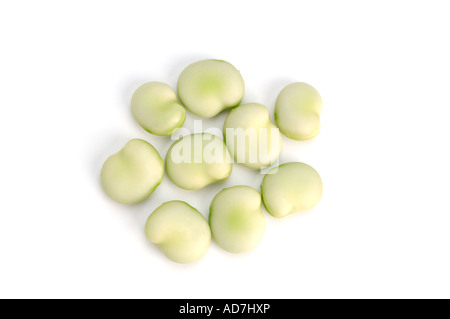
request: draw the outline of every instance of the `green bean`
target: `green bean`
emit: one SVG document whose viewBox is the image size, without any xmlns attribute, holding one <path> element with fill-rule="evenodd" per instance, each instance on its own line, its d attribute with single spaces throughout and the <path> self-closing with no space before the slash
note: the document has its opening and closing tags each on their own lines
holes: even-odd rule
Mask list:
<svg viewBox="0 0 450 319">
<path fill-rule="evenodd" d="M 247 167 L 254 169 L 259 169 L 269 166 L 273 163 L 278 160 L 282 147 L 282 140 L 281 135 L 278 129 L 270 120 L 269 112 L 265 106 L 257 103 L 250 103 L 241 105 L 231 111 L 224 123 L 223 130 L 227 146 L 235 160 Z"/>
<path fill-rule="evenodd" d="M 205 254 L 209 247 L 211 240 L 211 233 L 210 228 L 206 220 L 200 212 L 185 202 L 179 201 L 171 201 L 163 204 L 153 211 L 146 222 L 145 229 L 145 233 L 149 241 L 157 245 L 166 256 L 174 262 L 186 264 L 194 262 L 198 260 Z"/>
<path fill-rule="evenodd" d="M 101 182 L 104 190 L 109 197 L 118 202 L 126 204 L 132 204 L 140 202 L 150 196 L 161 182 L 164 174 L 164 166 L 163 161 L 156 149 L 146 141 L 135 139 L 127 143 L 122 150 L 108 158 L 103 165 L 101 173 Z"/>
<path fill-rule="evenodd" d="M 131 105 L 132 113 L 137 122 L 147 131 L 156 135 L 170 135 L 183 125 L 186 117 L 186 112 L 183 106 L 178 103 L 177 97 L 175 92 L 169 85 L 159 82 L 149 82 L 138 88 L 133 95 Z"/>
<path fill-rule="evenodd" d="M 317 171 L 307 164 L 296 162 L 291 162 L 272 169 L 266 174 L 261 185 L 261 193 L 266 210 L 273 216 L 278 218 L 283 217 L 295 212 L 301 212 L 309 210 L 318 204 L 322 196 L 323 188 L 322 181 Z"/>
<path fill-rule="evenodd" d="M 279 94 L 276 101 L 275 110 L 275 120 L 282 133 L 291 139 L 300 140 L 306 140 L 311 139 L 318 135 L 320 131 L 320 114 L 322 110 L 322 101 L 318 92 L 311 86 L 305 83 L 297 82 L 286 86 Z"/>
<path fill-rule="evenodd" d="M 232 253 L 242 253 L 250 250 L 257 246 L 262 239 L 265 229 L 265 218 L 262 212 L 261 195 L 253 188 L 246 186 L 234 186 L 223 190 L 216 195 L 211 204 L 209 221 L 213 237 L 216 243 L 225 250 Z"/>
<path fill-rule="evenodd" d="M 197 115 L 205 118 L 209 118 L 213 117 L 224 110 L 239 105 L 244 95 L 245 87 L 243 79 L 239 71 L 232 65 L 226 61 L 218 60 L 203 60 L 194 63 L 185 68 L 180 75 L 177 84 L 178 97 L 182 103 L 188 110 Z"/>
<path fill-rule="evenodd" d="M 174 184 L 183 189 L 192 190 L 200 189 L 212 183 L 225 180 L 230 176 L 232 169 L 232 162 L 231 157 L 222 139 L 214 135 L 206 133 L 200 134 L 193 134 L 183 137 L 172 145 L 169 150 L 166 157 L 166 168 L 167 174 Z"/>
</svg>

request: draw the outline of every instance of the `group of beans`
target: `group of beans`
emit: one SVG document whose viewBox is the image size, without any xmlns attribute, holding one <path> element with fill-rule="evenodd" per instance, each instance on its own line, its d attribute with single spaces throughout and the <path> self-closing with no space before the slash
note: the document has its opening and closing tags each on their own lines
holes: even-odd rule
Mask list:
<svg viewBox="0 0 450 319">
<path fill-rule="evenodd" d="M 319 174 L 309 165 L 297 161 L 271 167 L 278 161 L 282 148 L 281 132 L 289 138 L 301 141 L 314 138 L 320 132 L 320 117 L 322 102 L 320 95 L 312 86 L 301 82 L 289 84 L 279 93 L 275 105 L 275 124 L 271 121 L 269 111 L 264 105 L 256 103 L 240 104 L 244 96 L 245 86 L 240 72 L 230 63 L 220 60 L 202 60 L 187 66 L 178 77 L 177 94 L 169 85 L 159 82 L 149 82 L 138 88 L 132 96 L 131 111 L 137 122 L 149 133 L 162 136 L 171 135 L 184 125 L 187 110 L 203 118 L 210 118 L 227 109 L 231 109 L 223 126 L 224 139 L 209 133 L 192 134 L 184 136 L 174 142 L 167 153 L 165 163 L 155 148 L 149 143 L 141 139 L 131 140 L 117 153 L 109 157 L 102 167 L 101 176 L 102 188 L 111 199 L 124 204 L 135 204 L 148 198 L 160 184 L 165 173 L 176 186 L 188 190 L 198 190 L 212 183 L 226 180 L 232 172 L 233 161 L 252 169 L 269 168 L 262 181 L 260 192 L 253 188 L 243 185 L 225 188 L 214 197 L 210 207 L 209 221 L 196 209 L 185 202 L 176 200 L 164 203 L 153 211 L 145 224 L 145 232 L 148 239 L 159 247 L 168 258 L 179 263 L 191 263 L 201 258 L 210 246 L 211 238 L 223 249 L 232 253 L 241 253 L 253 249 L 262 239 L 265 229 L 265 217 L 262 211 L 262 204 L 270 215 L 280 218 L 295 212 L 310 210 L 321 200 L 323 186 Z"/>
</svg>

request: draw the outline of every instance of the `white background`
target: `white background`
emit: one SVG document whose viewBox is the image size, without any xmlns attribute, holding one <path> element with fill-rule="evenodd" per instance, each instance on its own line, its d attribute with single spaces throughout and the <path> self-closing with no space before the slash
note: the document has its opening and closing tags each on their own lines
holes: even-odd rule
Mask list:
<svg viewBox="0 0 450 319">
<path fill-rule="evenodd" d="M 0 298 L 424 298 L 450 297 L 450 159 L 449 148 L 450 126 L 450 8 L 447 1 L 163 1 L 2 1 L 0 5 L 0 196 Z M 323 97 L 322 134 L 307 144 L 286 139 L 281 161 L 303 161 L 316 168 L 324 180 L 324 197 L 313 211 L 276 220 L 267 214 L 266 236 L 256 249 L 244 255 L 230 255 L 214 244 L 201 261 L 191 265 L 178 265 L 166 259 L 158 249 L 147 241 L 142 228 L 149 214 L 164 201 L 176 199 L 187 201 L 207 216 L 210 201 L 221 188 L 244 183 L 258 189 L 263 175 L 235 164 L 231 179 L 196 192 L 180 190 L 167 179 L 146 202 L 132 207 L 117 204 L 106 197 L 99 184 L 99 173 L 104 160 L 132 138 L 142 138 L 152 143 L 164 157 L 171 139 L 149 135 L 134 122 L 129 109 L 132 92 L 146 81 L 159 80 L 175 87 L 178 75 L 189 63 L 205 58 L 225 59 L 240 69 L 246 83 L 245 102 L 260 102 L 272 110 L 278 92 L 290 82 L 303 81 L 314 85 Z M 223 126 L 225 113 L 203 123 L 204 128 Z M 195 117 L 189 114 L 185 127 L 192 128 Z"/>
</svg>

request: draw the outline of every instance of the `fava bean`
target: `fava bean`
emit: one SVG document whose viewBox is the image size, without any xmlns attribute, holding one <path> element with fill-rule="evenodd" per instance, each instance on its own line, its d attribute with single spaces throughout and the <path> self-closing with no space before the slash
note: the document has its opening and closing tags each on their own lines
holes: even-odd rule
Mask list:
<svg viewBox="0 0 450 319">
<path fill-rule="evenodd" d="M 270 214 L 275 217 L 283 217 L 295 212 L 302 212 L 312 209 L 321 200 L 323 189 L 322 181 L 316 170 L 310 166 L 306 164 L 298 162 L 291 162 L 279 166 L 273 169 L 266 174 L 261 185 L 261 193 L 265 207 Z"/>
<path fill-rule="evenodd" d="M 109 197 L 118 202 L 126 204 L 132 204 L 140 202 L 149 197 L 161 182 L 164 174 L 164 166 L 163 161 L 156 149 L 146 141 L 135 139 L 127 143 L 122 150 L 108 158 L 103 165 L 101 173 L 101 182 L 104 190 Z"/>
<path fill-rule="evenodd" d="M 211 204 L 209 222 L 211 227 L 212 235 L 217 244 L 225 250 L 232 253 L 242 253 L 250 250 L 257 246 L 262 239 L 265 231 L 265 218 L 262 212 L 261 195 L 253 188 L 246 186 L 234 186 L 223 190 L 216 195 Z"/>
<path fill-rule="evenodd" d="M 286 86 L 279 94 L 276 101 L 275 110 L 275 120 L 282 133 L 291 139 L 300 140 L 306 140 L 311 139 L 318 135 L 320 131 L 320 114 L 322 110 L 322 101 L 318 92 L 311 85 L 301 82 L 297 82 Z"/>
<path fill-rule="evenodd" d="M 181 188 L 189 190 L 194 190 L 202 188 L 212 183 L 225 180 L 230 176 L 232 169 L 232 159 L 222 139 L 214 135 L 206 133 L 186 135 L 172 145 L 169 150 L 166 157 L 166 169 L 168 177 L 172 180 L 172 182 Z"/>
<path fill-rule="evenodd" d="M 179 201 L 169 201 L 156 208 L 148 219 L 145 226 L 145 233 L 149 241 L 157 245 L 166 256 L 174 262 L 186 264 L 194 262 L 200 259 L 206 252 L 209 247 L 211 239 L 211 233 L 210 228 L 206 220 L 200 212 L 185 202 Z"/>
<path fill-rule="evenodd" d="M 183 105 L 190 111 L 197 115 L 205 118 L 209 118 L 213 117 L 224 110 L 239 105 L 244 95 L 245 87 L 243 79 L 239 71 L 232 65 L 226 61 L 209 59 L 196 62 L 190 65 L 183 70 L 179 77 L 177 85 L 178 96 Z"/>
<path fill-rule="evenodd" d="M 177 97 L 175 92 L 169 85 L 159 82 L 149 82 L 139 87 L 134 93 L 131 104 L 132 113 L 137 122 L 147 131 L 156 135 L 170 135 L 184 124 L 186 116 L 186 112 L 183 106 L 178 103 Z"/>
</svg>

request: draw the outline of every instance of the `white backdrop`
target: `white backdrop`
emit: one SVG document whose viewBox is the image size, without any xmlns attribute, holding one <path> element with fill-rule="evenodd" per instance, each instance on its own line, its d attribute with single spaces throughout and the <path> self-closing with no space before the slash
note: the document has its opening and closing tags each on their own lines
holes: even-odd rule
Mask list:
<svg viewBox="0 0 450 319">
<path fill-rule="evenodd" d="M 449 4 L 445 1 L 82 1 L 43 1 L 3 1 L 0 5 L 0 155 L 0 297 L 79 298 L 375 298 L 450 297 L 450 182 L 449 153 L 450 79 Z M 204 58 L 226 59 L 240 69 L 246 84 L 245 102 L 262 102 L 272 111 L 277 94 L 287 83 L 303 81 L 315 86 L 323 97 L 322 132 L 313 142 L 297 142 L 285 138 L 281 162 L 302 161 L 316 168 L 324 181 L 324 197 L 313 211 L 276 220 L 267 214 L 266 236 L 256 249 L 244 255 L 230 255 L 213 243 L 203 260 L 191 265 L 178 265 L 166 259 L 159 250 L 147 242 L 142 228 L 152 210 L 168 199 L 185 200 L 207 216 L 211 199 L 224 187 L 245 184 L 259 189 L 263 175 L 236 164 L 229 180 L 195 192 L 178 189 L 166 176 L 157 191 L 144 203 L 130 207 L 114 203 L 105 196 L 99 184 L 99 173 L 104 160 L 132 138 L 142 138 L 152 143 L 164 157 L 170 145 L 170 138 L 152 136 L 139 127 L 131 116 L 130 101 L 133 91 L 145 81 L 158 80 L 175 86 L 178 75 L 187 64 Z M 203 122 L 203 128 L 222 127 L 226 112 Z M 195 118 L 190 113 L 184 127 L 192 128 Z"/>
</svg>

